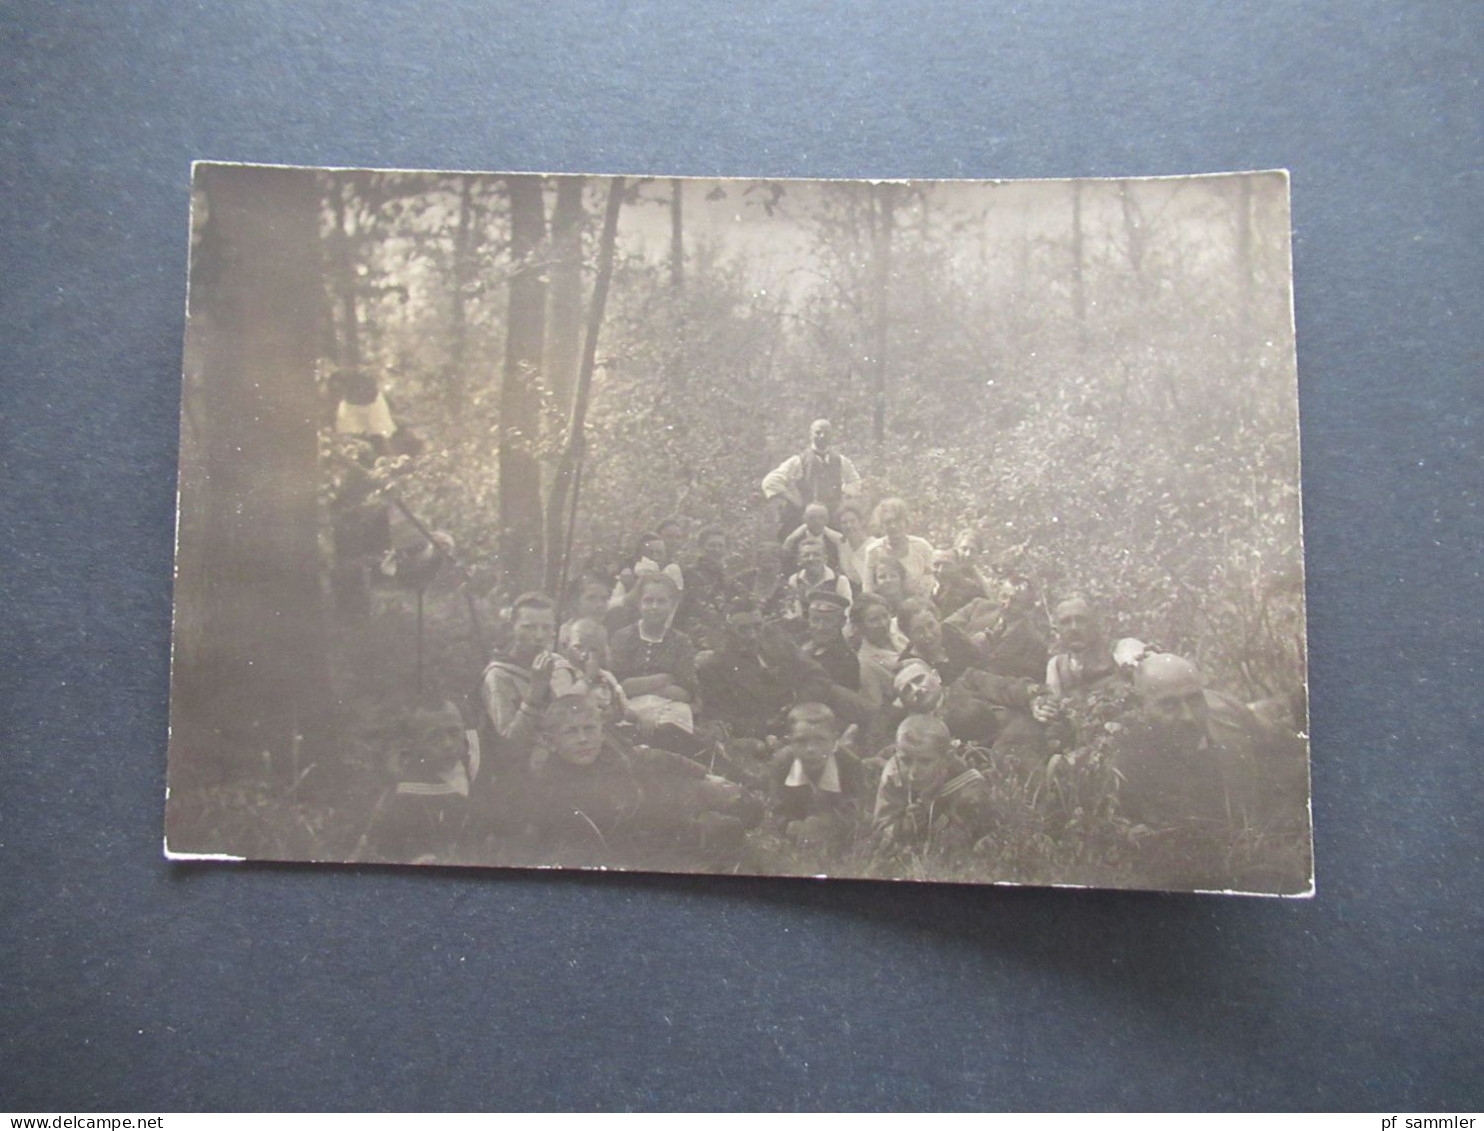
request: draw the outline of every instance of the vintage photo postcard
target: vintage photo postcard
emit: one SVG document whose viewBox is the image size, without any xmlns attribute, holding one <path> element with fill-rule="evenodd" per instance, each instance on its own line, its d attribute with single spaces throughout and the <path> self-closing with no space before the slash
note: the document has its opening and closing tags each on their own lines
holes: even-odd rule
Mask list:
<svg viewBox="0 0 1484 1131">
<path fill-rule="evenodd" d="M 1158 179 L 1016 182 L 838 182 L 345 170 L 197 164 L 194 175 L 182 417 L 166 849 L 170 857 L 619 869 L 1307 895 L 1312 891 L 1303 566 L 1287 177 L 1282 171 Z"/>
</svg>

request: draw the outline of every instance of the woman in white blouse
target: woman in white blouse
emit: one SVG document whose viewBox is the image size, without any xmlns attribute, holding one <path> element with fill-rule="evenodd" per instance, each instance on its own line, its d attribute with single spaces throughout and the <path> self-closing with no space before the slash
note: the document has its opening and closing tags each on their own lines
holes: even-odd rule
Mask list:
<svg viewBox="0 0 1484 1131">
<path fill-rule="evenodd" d="M 874 525 L 884 535 L 867 544 L 863 579 L 867 593 L 874 590 L 873 563 L 880 557 L 888 556 L 896 559 L 902 566 L 906 576 L 906 588 L 909 596 L 926 596 L 930 594 L 933 581 L 931 566 L 934 549 L 925 539 L 906 533 L 911 517 L 908 505 L 901 498 L 888 498 L 879 504 L 874 515 Z"/>
<path fill-rule="evenodd" d="M 869 535 L 864 514 L 851 503 L 841 507 L 836 519 L 836 525 L 844 539 L 837 546 L 840 572 L 846 576 L 857 593 L 866 591 L 866 551 L 873 539 Z"/>
</svg>

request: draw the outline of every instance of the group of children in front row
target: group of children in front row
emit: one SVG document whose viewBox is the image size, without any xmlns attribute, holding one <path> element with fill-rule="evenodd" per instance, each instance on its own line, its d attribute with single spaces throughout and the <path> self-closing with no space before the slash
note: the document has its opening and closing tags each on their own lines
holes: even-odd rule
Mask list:
<svg viewBox="0 0 1484 1131">
<path fill-rule="evenodd" d="M 645 536 L 630 572 L 578 579 L 566 620 L 544 594 L 525 594 L 510 609 L 507 639 L 481 674 L 477 726 L 468 729 L 454 704 L 421 709 L 409 748 L 420 752 L 382 799 L 363 844 L 363 857 L 415 861 L 684 869 L 748 867 L 749 832 L 764 824 L 797 855 L 800 870 L 815 872 L 843 853 L 959 858 L 1028 815 L 1030 791 L 1006 790 L 996 774 L 1043 781 L 1053 753 L 1079 743 L 1069 703 L 1110 688 L 1130 694 L 1179 756 L 1142 775 L 1137 757 L 1121 767 L 1131 813 L 1167 827 L 1213 829 L 1229 839 L 1233 800 L 1259 813 L 1276 763 L 1262 761 L 1257 740 L 1274 729 L 1228 697 L 1210 691 L 1189 662 L 1102 637 L 1087 601 L 1073 597 L 1055 606 L 1053 620 L 1063 651 L 1050 656 L 1044 616 L 1013 579 L 987 577 L 975 560 L 978 540 L 964 536 L 944 555 L 906 534 L 906 505 L 889 499 L 877 517 L 886 535 L 854 544 L 815 512 L 786 544 L 760 547 L 751 570 L 731 566 L 725 532 L 712 526 L 699 532 L 696 560 L 682 566 L 670 548 L 678 534 Z M 1168 766 L 1199 766 L 1170 782 Z"/>
</svg>

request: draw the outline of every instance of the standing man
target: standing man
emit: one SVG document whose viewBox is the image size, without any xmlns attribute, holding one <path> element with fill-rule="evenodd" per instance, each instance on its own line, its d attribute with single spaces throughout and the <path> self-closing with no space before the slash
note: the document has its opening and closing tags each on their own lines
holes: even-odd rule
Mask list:
<svg viewBox="0 0 1484 1131">
<path fill-rule="evenodd" d="M 831 515 L 837 513 L 844 500 L 858 496 L 861 489 L 860 475 L 850 460 L 832 449 L 833 429 L 828 420 L 818 419 L 811 424 L 809 446 L 800 454 L 792 456 L 762 479 L 762 491 L 765 499 L 774 506 L 779 517 L 779 541 L 785 539 L 802 523 L 805 509 L 810 503 L 822 503 Z"/>
</svg>

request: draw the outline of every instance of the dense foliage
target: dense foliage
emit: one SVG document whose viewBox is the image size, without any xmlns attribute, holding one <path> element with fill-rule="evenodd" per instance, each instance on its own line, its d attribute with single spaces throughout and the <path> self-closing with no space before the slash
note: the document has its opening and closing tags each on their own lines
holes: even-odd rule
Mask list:
<svg viewBox="0 0 1484 1131">
<path fill-rule="evenodd" d="M 1249 699 L 1293 690 L 1303 679 L 1297 428 L 1287 276 L 1286 202 L 1270 178 L 1171 182 L 1102 182 L 1071 185 L 894 186 L 885 286 L 876 273 L 886 221 L 877 186 L 728 182 L 690 185 L 681 282 L 668 235 L 669 183 L 630 184 L 620 227 L 619 262 L 599 345 L 573 558 L 626 552 L 637 532 L 671 514 L 724 523 L 749 538 L 768 531 L 757 486 L 764 472 L 803 445 L 809 419 L 830 416 L 875 499 L 898 494 L 914 504 L 918 532 L 942 545 L 963 525 L 978 528 L 993 554 L 1012 558 L 1050 602 L 1063 591 L 1085 592 L 1107 611 L 1115 629 L 1195 656 L 1224 685 Z M 478 232 L 462 234 L 456 183 L 385 188 L 360 207 L 358 363 L 383 385 L 398 417 L 427 445 L 406 494 L 432 526 L 451 532 L 483 585 L 497 583 L 499 363 L 511 263 L 502 255 L 508 224 L 498 182 L 472 180 Z M 544 409 L 541 435 L 527 438 L 549 472 L 564 442 L 571 381 L 535 373 Z M 587 187 L 581 253 L 590 277 L 603 182 Z M 327 370 L 344 363 L 344 308 Z M 361 181 L 338 186 L 352 200 Z"/>
</svg>

